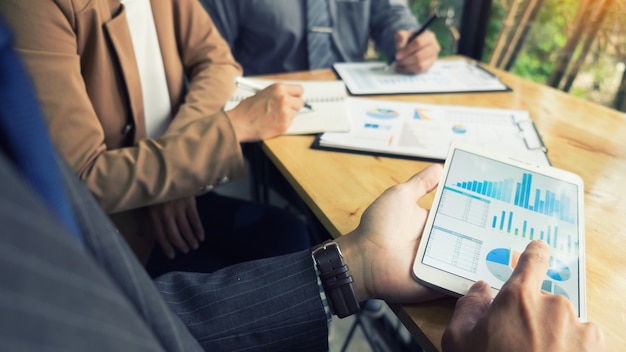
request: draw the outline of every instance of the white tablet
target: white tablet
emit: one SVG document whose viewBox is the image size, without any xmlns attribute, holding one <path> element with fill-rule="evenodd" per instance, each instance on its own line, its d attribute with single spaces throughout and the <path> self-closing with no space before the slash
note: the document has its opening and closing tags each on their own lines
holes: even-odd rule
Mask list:
<svg viewBox="0 0 626 352">
<path fill-rule="evenodd" d="M 438 187 L 413 267 L 413 276 L 421 283 L 455 295 L 465 295 L 474 281 L 483 280 L 490 284 L 495 295 L 512 273 L 522 252 L 532 239 L 542 239 L 551 246 L 550 268 L 546 273 L 542 286 L 543 291 L 565 296 L 573 303 L 581 320 L 586 320 L 585 262 L 583 181 L 579 176 L 550 166 L 538 165 L 506 157 L 494 152 L 463 144 L 453 143 L 446 159 L 442 178 Z"/>
</svg>

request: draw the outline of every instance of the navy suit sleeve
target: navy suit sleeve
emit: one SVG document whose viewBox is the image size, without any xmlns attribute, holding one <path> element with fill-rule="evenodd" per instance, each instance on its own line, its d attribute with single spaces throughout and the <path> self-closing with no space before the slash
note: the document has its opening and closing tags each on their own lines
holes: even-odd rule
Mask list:
<svg viewBox="0 0 626 352">
<path fill-rule="evenodd" d="M 319 351 L 328 349 L 328 338 L 327 320 L 317 282 L 317 277 L 309 251 L 304 251 L 288 255 L 249 262 L 229 267 L 211 274 L 179 272 L 166 274 L 152 282 L 121 236 L 65 163 L 60 163 L 62 173 L 69 182 L 68 189 L 74 212 L 85 237 L 86 246 L 102 267 L 111 275 L 157 337 L 168 350 L 192 351 L 197 342 L 206 350 L 226 350 L 231 351 L 249 348 L 259 351 Z M 190 338 L 189 331 L 196 339 Z"/>
<path fill-rule="evenodd" d="M 168 304 L 183 321 L 205 350 L 235 350 L 251 348 L 255 350 L 278 351 L 324 351 L 328 349 L 328 334 L 327 319 L 319 293 L 317 278 L 309 250 L 289 255 L 249 262 L 226 268 L 211 274 L 169 273 L 155 280 L 156 285 Z"/>
</svg>

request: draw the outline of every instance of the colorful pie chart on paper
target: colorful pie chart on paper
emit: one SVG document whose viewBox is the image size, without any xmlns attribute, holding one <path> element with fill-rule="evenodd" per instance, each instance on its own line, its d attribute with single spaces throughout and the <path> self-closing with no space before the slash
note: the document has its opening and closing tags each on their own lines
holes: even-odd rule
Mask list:
<svg viewBox="0 0 626 352">
<path fill-rule="evenodd" d="M 467 128 L 464 125 L 460 124 L 456 124 L 452 126 L 452 131 L 456 134 L 464 134 L 467 132 Z"/>
<path fill-rule="evenodd" d="M 489 252 L 486 257 L 487 268 L 496 278 L 502 281 L 506 281 L 511 275 L 518 262 L 520 255 L 520 253 L 507 248 L 496 248 Z"/>
<path fill-rule="evenodd" d="M 396 111 L 391 109 L 381 108 L 374 108 L 374 109 L 367 110 L 366 115 L 373 118 L 382 119 L 393 119 L 398 117 L 399 113 Z"/>
<path fill-rule="evenodd" d="M 414 110 L 414 114 L 413 118 L 416 120 L 422 120 L 426 121 L 431 120 L 426 113 L 427 111 L 428 110 L 419 109 L 419 108 Z"/>
</svg>

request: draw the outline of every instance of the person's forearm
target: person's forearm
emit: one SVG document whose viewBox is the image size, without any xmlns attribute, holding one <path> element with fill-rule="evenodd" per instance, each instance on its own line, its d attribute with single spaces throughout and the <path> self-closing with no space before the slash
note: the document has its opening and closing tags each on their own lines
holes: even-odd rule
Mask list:
<svg viewBox="0 0 626 352">
<path fill-rule="evenodd" d="M 240 350 L 248 348 L 267 351 L 286 350 L 324 350 L 328 348 L 327 341 L 328 328 L 327 319 L 321 299 L 310 251 L 306 250 L 292 254 L 237 264 L 210 274 L 173 272 L 163 275 L 155 280 L 156 286 L 173 312 L 182 317 L 189 330 L 199 341 L 206 350 Z"/>
<path fill-rule="evenodd" d="M 170 89 L 174 96 L 174 110 L 176 114 L 169 128 L 175 130 L 195 119 L 202 118 L 212 115 L 222 109 L 227 101 L 235 91 L 235 78 L 243 74 L 242 68 L 235 60 L 228 45 L 219 32 L 211 19 L 198 1 L 179 1 L 177 4 L 180 18 L 175 18 L 175 28 L 176 42 L 180 52 L 176 59 L 181 61 L 183 71 L 179 72 L 188 79 L 188 87 L 174 87 L 169 81 Z M 178 74 L 177 69 L 172 66 L 170 74 Z"/>
<path fill-rule="evenodd" d="M 99 152 L 87 168 L 74 165 L 75 169 L 79 168 L 85 170 L 79 175 L 106 211 L 112 213 L 196 195 L 216 187 L 225 181 L 237 179 L 246 175 L 241 149 L 225 114 L 221 112 L 214 116 L 192 122 L 175 132 L 167 134 L 159 138 L 142 140 L 136 146 Z"/>
<path fill-rule="evenodd" d="M 190 75 L 194 77 L 191 91 L 182 107 L 177 111 L 176 121 L 165 136 L 155 140 L 142 140 L 145 136 L 140 106 L 137 91 L 127 91 L 133 84 L 125 81 L 128 86 L 119 86 L 126 76 L 111 61 L 115 50 L 107 47 L 99 25 L 83 18 L 87 31 L 75 32 L 76 10 L 71 3 L 41 2 L 34 0 L 8 0 L 0 2 L 0 8 L 17 34 L 15 44 L 25 62 L 33 79 L 53 141 L 59 151 L 89 188 L 107 212 L 116 212 L 198 194 L 202 189 L 217 186 L 222 180 L 238 178 L 244 174 L 243 157 L 229 120 L 224 113 L 209 114 L 211 110 L 218 110 L 231 92 L 223 87 L 238 72 L 238 66 L 224 51 L 229 51 L 224 44 L 207 44 L 192 50 L 185 50 L 182 58 L 190 67 Z M 178 63 L 178 69 L 167 70 L 168 82 L 175 109 L 185 90 L 172 82 L 183 84 L 183 72 L 178 53 L 163 52 L 164 62 Z M 202 68 L 214 53 L 216 64 L 231 69 L 220 76 Z M 194 5 L 203 11 L 195 1 L 178 1 L 178 6 L 186 7 L 185 13 L 192 17 Z M 97 56 L 89 46 L 80 46 L 89 40 L 91 46 L 113 51 L 108 55 Z M 202 40 L 202 35 L 180 32 L 180 39 L 187 38 L 191 43 Z M 207 98 L 212 89 L 221 98 L 213 100 Z M 126 58 L 125 67 L 134 67 L 135 63 Z M 158 6 L 165 6 L 167 12 L 169 4 L 160 1 Z"/>
</svg>

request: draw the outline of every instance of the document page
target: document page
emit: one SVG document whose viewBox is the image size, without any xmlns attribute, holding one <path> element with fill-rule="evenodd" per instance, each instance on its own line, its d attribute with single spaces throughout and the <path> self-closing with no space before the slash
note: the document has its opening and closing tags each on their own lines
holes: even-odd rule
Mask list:
<svg viewBox="0 0 626 352">
<path fill-rule="evenodd" d="M 352 95 L 401 94 L 432 93 L 449 93 L 491 91 L 506 91 L 511 90 L 492 73 L 465 59 L 455 59 L 453 60 L 437 60 L 427 72 L 416 75 L 397 73 L 391 69 L 386 69 L 386 63 L 336 63 L 333 67 L 344 82 Z"/>
<path fill-rule="evenodd" d="M 414 103 L 362 98 L 348 98 L 348 105 L 351 127 L 350 131 L 345 133 L 325 133 L 320 136 L 319 147 L 335 148 L 384 154 L 445 160 L 450 144 L 453 140 L 462 140 L 470 143 L 500 150 L 511 156 L 547 166 L 549 162 L 543 144 L 527 111 Z"/>
</svg>

